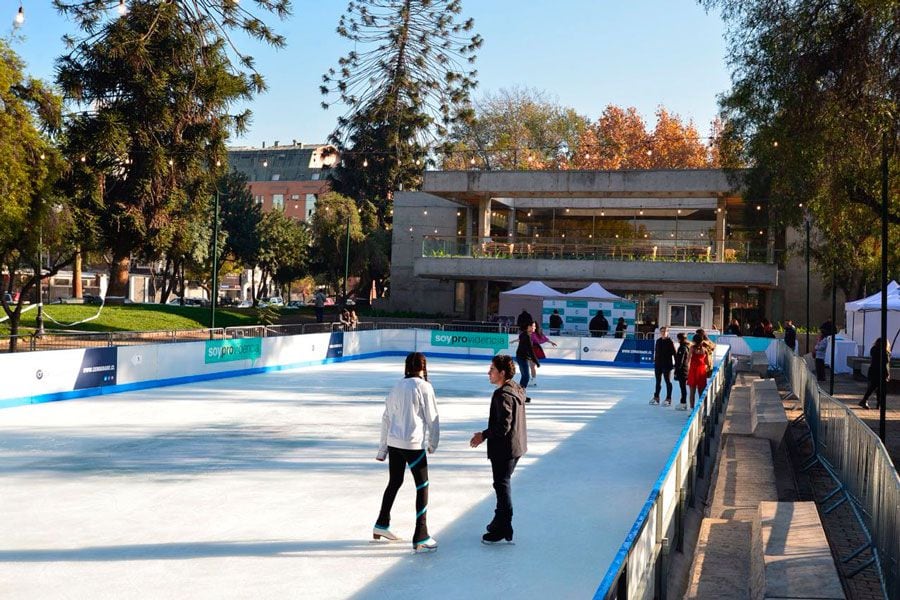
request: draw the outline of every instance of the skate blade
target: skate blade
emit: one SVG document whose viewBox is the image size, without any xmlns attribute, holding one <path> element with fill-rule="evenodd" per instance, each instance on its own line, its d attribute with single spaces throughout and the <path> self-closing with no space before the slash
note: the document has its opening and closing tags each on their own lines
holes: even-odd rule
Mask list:
<svg viewBox="0 0 900 600">
<path fill-rule="evenodd" d="M 485 545 L 491 546 L 508 545 L 515 545 L 515 542 L 511 541 L 501 540 L 496 542 L 492 542 L 484 540 L 481 540 L 481 543 Z"/>
<path fill-rule="evenodd" d="M 393 540 L 383 537 L 377 539 L 373 539 L 369 540 L 369 544 L 375 544 L 379 545 L 383 544 L 385 545 L 390 544 L 394 544 L 399 543 L 404 541 L 403 539 L 399 539 Z"/>
<path fill-rule="evenodd" d="M 416 548 L 412 551 L 416 554 L 423 554 L 432 553 L 437 551 L 437 547 L 427 547 L 421 546 Z"/>
</svg>

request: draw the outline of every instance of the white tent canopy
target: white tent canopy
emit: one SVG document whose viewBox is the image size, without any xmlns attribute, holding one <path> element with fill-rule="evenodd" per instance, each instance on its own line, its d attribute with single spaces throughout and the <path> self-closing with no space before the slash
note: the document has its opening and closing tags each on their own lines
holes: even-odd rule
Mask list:
<svg viewBox="0 0 900 600">
<path fill-rule="evenodd" d="M 881 291 L 866 298 L 845 304 L 847 323 L 847 333 L 860 347 L 861 352 L 865 354 L 874 341 L 881 335 Z M 887 322 L 887 340 L 893 344 L 900 331 L 900 285 L 893 281 L 888 285 Z"/>
<path fill-rule="evenodd" d="M 514 317 L 519 315 L 523 309 L 527 311 L 540 323 L 544 298 L 558 298 L 564 295 L 540 281 L 531 281 L 517 288 L 500 293 L 499 316 Z"/>
<path fill-rule="evenodd" d="M 622 297 L 616 295 L 608 291 L 600 284 L 595 282 L 584 288 L 565 295 L 568 298 L 592 299 L 603 300 L 622 300 Z"/>
</svg>

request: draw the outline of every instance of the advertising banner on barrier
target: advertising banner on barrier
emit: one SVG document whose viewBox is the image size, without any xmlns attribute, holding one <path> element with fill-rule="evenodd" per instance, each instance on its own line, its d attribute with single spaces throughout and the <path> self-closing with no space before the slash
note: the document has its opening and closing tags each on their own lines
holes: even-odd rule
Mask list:
<svg viewBox="0 0 900 600">
<path fill-rule="evenodd" d="M 205 363 L 208 364 L 244 360 L 254 360 L 259 359 L 262 355 L 262 338 L 237 338 L 239 339 L 217 340 L 210 340 L 205 342 Z"/>
<path fill-rule="evenodd" d="M 622 345 L 616 358 L 616 362 L 646 365 L 653 365 L 654 361 L 654 356 L 653 356 L 655 340 L 646 340 L 624 339 Z"/>
<path fill-rule="evenodd" d="M 344 331 L 333 331 L 331 334 L 326 358 L 339 358 L 343 357 L 344 343 Z"/>
<path fill-rule="evenodd" d="M 73 388 L 74 390 L 112 385 L 116 385 L 117 359 L 117 347 L 106 347 L 102 348 L 90 348 L 85 350 L 79 370 Z"/>
<path fill-rule="evenodd" d="M 509 334 L 480 332 L 442 331 L 431 331 L 430 345 L 434 347 L 461 348 L 485 348 L 490 349 L 496 353 L 509 347 Z"/>
</svg>

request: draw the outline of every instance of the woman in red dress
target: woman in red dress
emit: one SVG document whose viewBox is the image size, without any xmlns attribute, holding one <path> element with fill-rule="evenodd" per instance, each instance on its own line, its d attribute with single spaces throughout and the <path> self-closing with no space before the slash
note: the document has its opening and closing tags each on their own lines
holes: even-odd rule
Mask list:
<svg viewBox="0 0 900 600">
<path fill-rule="evenodd" d="M 690 409 L 694 408 L 696 396 L 706 387 L 708 373 L 711 369 L 711 365 L 707 348 L 704 343 L 703 336 L 699 334 L 695 334 L 692 339 L 693 343 L 690 349 L 690 364 L 687 379 L 687 383 L 690 388 Z"/>
</svg>

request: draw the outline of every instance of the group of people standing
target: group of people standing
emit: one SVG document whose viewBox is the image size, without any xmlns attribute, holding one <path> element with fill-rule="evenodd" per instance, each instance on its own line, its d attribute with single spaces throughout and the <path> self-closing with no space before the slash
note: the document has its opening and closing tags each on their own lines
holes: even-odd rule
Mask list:
<svg viewBox="0 0 900 600">
<path fill-rule="evenodd" d="M 687 410 L 688 388 L 690 389 L 690 409 L 694 408 L 697 395 L 705 388 L 713 369 L 713 357 L 715 346 L 703 329 L 698 329 L 689 344 L 686 334 L 681 332 L 677 333 L 678 348 L 668 334 L 668 328 L 664 326 L 659 329 L 659 335 L 654 346 L 654 362 L 655 388 L 653 396 L 650 401 L 650 405 L 659 405 L 662 382 L 666 384 L 666 395 L 664 406 L 671 406 L 673 389 L 672 376 L 674 370 L 674 378 L 679 384 L 681 396 L 677 410 Z"/>
<path fill-rule="evenodd" d="M 390 514 L 396 495 L 402 484 L 406 468 L 410 468 L 416 487 L 416 520 L 412 543 L 415 552 L 437 550 L 438 542 L 428 534 L 427 515 L 429 485 L 427 456 L 438 448 L 440 429 L 437 405 L 433 388 L 428 380 L 426 356 L 415 351 L 406 357 L 404 378 L 388 394 L 382 419 L 381 440 L 376 460 L 389 462 L 389 480 L 383 495 L 381 508 L 373 530 L 373 539 L 394 542 L 403 540 L 390 530 Z M 470 445 L 473 449 L 487 441 L 487 456 L 491 463 L 496 501 L 495 514 L 481 539 L 484 544 L 493 544 L 503 541 L 511 542 L 513 537 L 512 519 L 511 478 L 519 460 L 527 451 L 527 433 L 524 389 L 513 380 L 516 370 L 514 360 L 506 354 L 492 357 L 488 371 L 489 381 L 495 388 L 491 398 L 487 428 L 472 435 Z"/>
<path fill-rule="evenodd" d="M 596 314 L 592 318 L 588 324 L 588 328 L 592 337 L 605 337 L 609 333 L 610 325 L 602 310 L 598 310 Z M 627 330 L 627 326 L 624 317 L 619 317 L 616 324 L 614 338 L 624 338 Z"/>
</svg>

